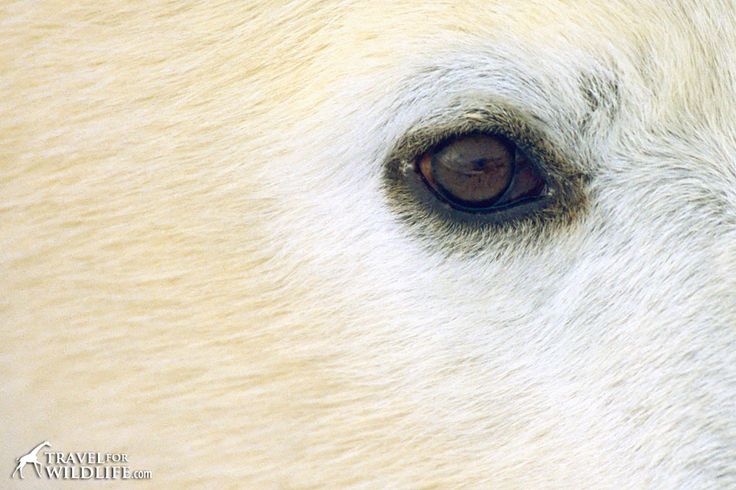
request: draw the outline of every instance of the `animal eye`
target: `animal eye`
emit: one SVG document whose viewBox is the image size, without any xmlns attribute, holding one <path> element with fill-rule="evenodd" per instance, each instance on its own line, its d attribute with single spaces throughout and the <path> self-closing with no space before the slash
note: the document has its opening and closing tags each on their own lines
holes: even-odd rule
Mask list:
<svg viewBox="0 0 736 490">
<path fill-rule="evenodd" d="M 545 193 L 546 183 L 528 159 L 524 152 L 511 141 L 501 136 L 484 134 L 472 134 L 451 139 L 426 152 L 417 159 L 416 170 L 434 194 L 454 208 L 469 212 L 488 213 L 541 197 Z"/>
</svg>

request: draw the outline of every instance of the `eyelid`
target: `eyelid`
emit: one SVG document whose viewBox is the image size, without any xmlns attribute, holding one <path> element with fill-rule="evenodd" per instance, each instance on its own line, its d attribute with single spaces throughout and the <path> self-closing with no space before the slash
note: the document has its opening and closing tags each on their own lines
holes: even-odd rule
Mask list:
<svg viewBox="0 0 736 490">
<path fill-rule="evenodd" d="M 494 109 L 475 109 L 444 120 L 431 117 L 427 122 L 418 124 L 407 132 L 403 138 L 396 144 L 389 160 L 400 160 L 407 163 L 445 141 L 473 133 L 497 135 L 511 141 L 524 151 L 536 154 L 539 146 L 537 142 L 540 138 L 536 135 L 537 131 L 531 127 L 527 120 L 508 108 L 498 108 Z"/>
<path fill-rule="evenodd" d="M 409 219 L 413 226 L 435 226 L 427 223 L 438 223 L 442 226 L 461 226 L 471 231 L 491 227 L 497 229 L 525 219 L 540 223 L 548 220 L 569 221 L 581 215 L 587 201 L 586 184 L 591 177 L 579 171 L 580 167 L 558 147 L 540 120 L 500 102 L 454 114 L 447 118 L 439 116 L 428 118 L 407 132 L 397 143 L 386 161 L 384 173 L 385 187 L 390 202 L 400 215 Z M 547 184 L 546 195 L 538 202 L 534 202 L 498 213 L 469 213 L 438 204 L 424 184 L 417 186 L 416 159 L 445 141 L 474 133 L 497 135 L 512 141 L 529 159 L 530 163 Z"/>
</svg>

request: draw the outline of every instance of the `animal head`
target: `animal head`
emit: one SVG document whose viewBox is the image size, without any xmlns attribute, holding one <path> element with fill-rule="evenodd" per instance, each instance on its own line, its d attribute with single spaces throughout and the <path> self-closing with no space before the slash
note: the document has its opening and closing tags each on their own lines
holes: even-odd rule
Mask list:
<svg viewBox="0 0 736 490">
<path fill-rule="evenodd" d="M 39 434 L 92 447 L 124 446 L 163 483 L 246 482 L 252 486 L 564 486 L 691 487 L 736 484 L 736 349 L 736 13 L 721 1 L 617 2 L 298 2 L 246 5 L 234 3 L 58 8 L 35 4 L 7 14 L 0 54 L 6 65 L 0 120 L 2 232 L 4 379 L 14 379 L 0 405 L 15 421 L 2 435 L 19 446 Z"/>
</svg>

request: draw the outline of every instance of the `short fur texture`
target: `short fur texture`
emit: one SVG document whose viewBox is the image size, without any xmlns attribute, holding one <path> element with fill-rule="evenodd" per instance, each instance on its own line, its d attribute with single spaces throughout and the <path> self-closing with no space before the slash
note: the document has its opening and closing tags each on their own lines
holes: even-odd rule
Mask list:
<svg viewBox="0 0 736 490">
<path fill-rule="evenodd" d="M 46 438 L 57 448 L 123 450 L 154 479 L 134 485 L 155 487 L 334 488 L 584 487 L 607 488 L 734 488 L 736 479 L 736 4 L 719 0 L 368 2 L 306 0 L 297 2 L 4 2 L 0 7 L 0 301 L 2 399 L 0 463 L 10 475 L 16 458 Z M 564 219 L 468 230 L 411 209 L 411 198 L 386 184 L 385 167 L 407 134 L 451 123 L 451 117 L 498 103 L 524 114 L 574 170 L 587 177 L 579 189 L 586 199 Z M 33 484 L 28 480 L 3 482 L 23 489 Z"/>
</svg>

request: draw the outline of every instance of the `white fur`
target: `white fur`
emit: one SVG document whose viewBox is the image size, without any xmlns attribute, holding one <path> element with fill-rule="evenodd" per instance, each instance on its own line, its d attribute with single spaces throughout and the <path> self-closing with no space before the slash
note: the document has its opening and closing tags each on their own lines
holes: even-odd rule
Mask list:
<svg viewBox="0 0 736 490">
<path fill-rule="evenodd" d="M 0 7 L 0 323 L 2 330 L 1 464 L 11 471 L 16 457 L 46 438 L 57 448 L 128 452 L 133 466 L 153 470 L 150 486 L 333 487 L 469 487 L 723 488 L 736 486 L 736 13 L 727 1 L 523 1 L 515 2 L 202 2 L 165 4 L 12 2 Z M 412 128 L 442 123 L 454 110 L 484 101 L 500 101 L 536 117 L 550 141 L 593 178 L 586 190 L 589 205 L 572 223 L 522 228 L 520 233 L 420 235 L 396 214 L 384 190 L 383 165 L 397 142 Z M 592 110 L 579 88 L 584 79 L 597 80 L 603 104 Z M 476 252 L 444 253 L 475 244 Z"/>
</svg>

